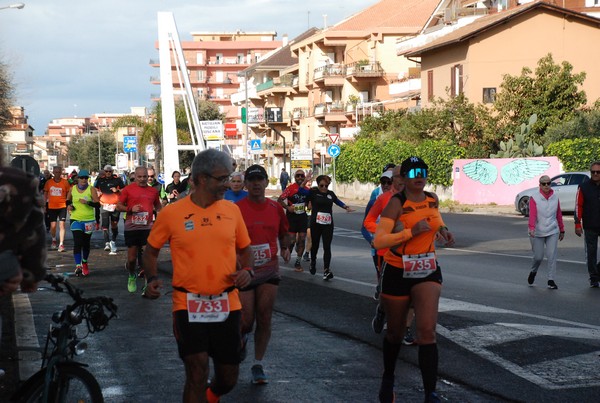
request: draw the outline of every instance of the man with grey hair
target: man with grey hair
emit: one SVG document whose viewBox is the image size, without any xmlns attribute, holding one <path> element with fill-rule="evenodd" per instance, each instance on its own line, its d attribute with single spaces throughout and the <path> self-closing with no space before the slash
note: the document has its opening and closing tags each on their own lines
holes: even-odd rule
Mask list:
<svg viewBox="0 0 600 403">
<path fill-rule="evenodd" d="M 549 176 L 543 175 L 539 180 L 539 192 L 535 192 L 529 200 L 529 212 L 528 231 L 533 253 L 533 259 L 530 273 L 528 277 L 528 284 L 533 285 L 538 269 L 543 259 L 545 249 L 547 258 L 548 274 L 548 289 L 554 289 L 558 288 L 554 280 L 554 276 L 556 271 L 557 251 L 558 241 L 562 241 L 565 233 L 560 204 L 558 196 L 551 188 L 551 180 Z"/>
<path fill-rule="evenodd" d="M 224 199 L 231 201 L 235 203 L 240 200 L 246 197 L 248 193 L 244 188 L 244 174 L 241 172 L 232 172 L 229 182 L 231 188 L 227 190 L 224 195 Z"/>
<path fill-rule="evenodd" d="M 234 387 L 238 380 L 241 346 L 241 305 L 238 289 L 249 286 L 254 274 L 252 269 L 254 262 L 249 236 L 240 209 L 231 202 L 222 200 L 231 175 L 231 158 L 225 153 L 212 149 L 206 149 L 193 158 L 190 196 L 168 205 L 159 214 L 148 238 L 143 258 L 143 267 L 147 282 L 144 295 L 153 300 L 161 295 L 162 281 L 158 280 L 157 260 L 160 250 L 165 243 L 169 242 L 173 265 L 172 283 L 173 327 L 180 357 L 185 366 L 184 402 L 217 401 Z M 207 388 L 211 357 L 213 361 L 214 377 Z"/>
</svg>

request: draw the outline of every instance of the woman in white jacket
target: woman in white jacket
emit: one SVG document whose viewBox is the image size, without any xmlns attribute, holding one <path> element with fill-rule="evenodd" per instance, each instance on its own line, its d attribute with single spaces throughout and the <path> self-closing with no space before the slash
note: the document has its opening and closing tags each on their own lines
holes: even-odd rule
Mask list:
<svg viewBox="0 0 600 403">
<path fill-rule="evenodd" d="M 549 177 L 545 175 L 539 178 L 539 192 L 535 193 L 529 200 L 529 214 L 528 231 L 533 253 L 533 257 L 531 269 L 528 278 L 528 284 L 533 285 L 539 267 L 543 259 L 544 249 L 546 253 L 548 269 L 548 289 L 554 289 L 558 288 L 554 280 L 554 276 L 556 271 L 557 251 L 558 240 L 562 241 L 565 233 L 560 205 L 558 197 L 551 187 L 551 181 Z"/>
</svg>

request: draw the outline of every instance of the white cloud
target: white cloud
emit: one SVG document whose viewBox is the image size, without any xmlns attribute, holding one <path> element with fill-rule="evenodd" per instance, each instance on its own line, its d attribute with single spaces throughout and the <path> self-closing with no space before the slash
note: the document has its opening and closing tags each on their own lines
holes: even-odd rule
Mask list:
<svg viewBox="0 0 600 403">
<path fill-rule="evenodd" d="M 48 123 L 55 118 L 74 116 L 85 116 L 103 112 L 126 113 L 131 106 L 151 106 L 150 94 L 159 92 L 159 88 L 150 84 L 149 77 L 158 75 L 158 70 L 149 67 L 149 59 L 159 57 L 154 45 L 157 38 L 157 11 L 173 11 L 181 41 L 189 40 L 191 31 L 277 31 L 279 40 L 284 33 L 292 39 L 311 26 L 322 27 L 324 22 L 323 14 L 327 14 L 327 25 L 332 25 L 377 2 L 376 0 L 347 0 L 343 2 L 328 0 L 208 0 L 201 1 L 163 0 L 25 0 L 25 9 L 0 9 L 0 58 L 13 72 L 18 104 L 24 106 L 37 135 L 43 133 Z M 11 0 L 0 0 L 0 6 L 15 3 Z"/>
</svg>

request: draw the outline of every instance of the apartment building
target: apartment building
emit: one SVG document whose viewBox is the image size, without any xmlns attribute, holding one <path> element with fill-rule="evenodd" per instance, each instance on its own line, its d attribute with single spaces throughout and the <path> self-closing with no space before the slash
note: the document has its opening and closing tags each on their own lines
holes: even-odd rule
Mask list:
<svg viewBox="0 0 600 403">
<path fill-rule="evenodd" d="M 217 103 L 221 112 L 226 115 L 226 122 L 233 123 L 241 119 L 241 107 L 231 105 L 231 95 L 237 91 L 243 77 L 239 73 L 259 61 L 270 52 L 282 46 L 282 41 L 276 40 L 277 32 L 249 32 L 237 31 L 235 32 L 191 32 L 192 41 L 183 41 L 181 45 L 194 96 L 201 100 L 207 100 Z M 182 84 L 177 74 L 175 59 L 172 55 L 173 74 L 172 78 L 174 88 L 178 90 Z M 153 67 L 160 68 L 159 61 L 154 59 L 149 62 Z M 154 76 L 151 80 L 152 84 L 160 85 L 160 80 Z M 156 101 L 160 100 L 160 95 L 156 94 L 151 98 Z M 236 135 L 241 136 L 241 132 Z"/>
<path fill-rule="evenodd" d="M 5 136 L 2 140 L 2 145 L 3 161 L 10 162 L 14 157 L 21 156 L 34 156 L 34 138 L 33 133 L 34 129 L 28 123 L 28 117 L 25 113 L 24 107 L 16 106 L 10 108 L 11 119 L 4 132 Z"/>
</svg>

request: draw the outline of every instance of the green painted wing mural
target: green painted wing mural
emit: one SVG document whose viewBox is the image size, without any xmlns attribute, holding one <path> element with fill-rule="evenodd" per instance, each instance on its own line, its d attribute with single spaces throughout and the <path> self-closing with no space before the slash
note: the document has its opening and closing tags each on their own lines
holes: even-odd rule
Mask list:
<svg viewBox="0 0 600 403">
<path fill-rule="evenodd" d="M 534 178 L 542 174 L 550 167 L 550 163 L 546 161 L 527 159 L 517 159 L 503 166 L 500 173 L 503 182 L 509 185 L 516 185 L 521 183 L 526 180 Z"/>
<path fill-rule="evenodd" d="M 487 161 L 483 160 L 476 160 L 463 165 L 463 171 L 469 178 L 473 180 L 481 183 L 485 185 L 491 185 L 495 183 L 498 176 L 497 167 Z"/>
</svg>

